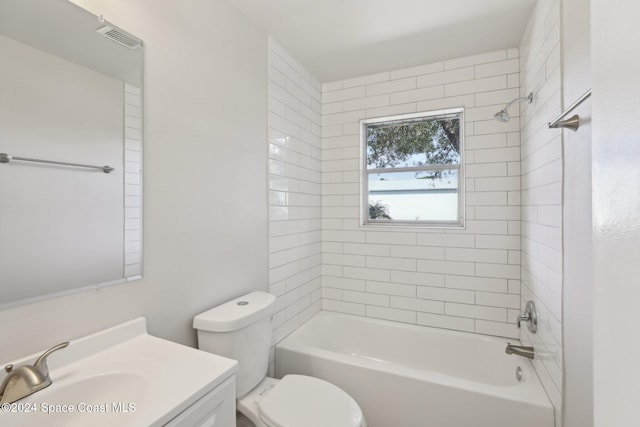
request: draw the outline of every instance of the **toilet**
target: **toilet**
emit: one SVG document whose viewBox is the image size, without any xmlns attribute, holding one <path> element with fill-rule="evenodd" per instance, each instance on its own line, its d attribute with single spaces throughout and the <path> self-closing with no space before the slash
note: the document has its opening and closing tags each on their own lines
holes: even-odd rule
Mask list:
<svg viewBox="0 0 640 427">
<path fill-rule="evenodd" d="M 247 419 L 257 427 L 367 427 L 361 410 L 353 398 L 340 388 L 324 380 L 304 375 L 288 375 L 278 380 L 267 376 L 272 335 L 272 314 L 275 297 L 269 293 L 256 291 L 228 302 L 195 316 L 193 326 L 197 331 L 199 349 L 234 359 L 239 362 L 239 369 L 236 376 L 236 387 L 237 409 L 243 420 Z"/>
</svg>

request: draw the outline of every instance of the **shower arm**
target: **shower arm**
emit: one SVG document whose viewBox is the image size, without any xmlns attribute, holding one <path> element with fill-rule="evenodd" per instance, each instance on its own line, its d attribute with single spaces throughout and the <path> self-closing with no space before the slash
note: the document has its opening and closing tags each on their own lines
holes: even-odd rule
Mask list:
<svg viewBox="0 0 640 427">
<path fill-rule="evenodd" d="M 515 103 L 522 102 L 526 100 L 530 103 L 532 102 L 533 98 L 533 94 L 531 91 L 528 96 L 515 99 L 510 102 L 505 106 L 504 111 L 507 111 L 510 107 L 512 105 Z"/>
</svg>

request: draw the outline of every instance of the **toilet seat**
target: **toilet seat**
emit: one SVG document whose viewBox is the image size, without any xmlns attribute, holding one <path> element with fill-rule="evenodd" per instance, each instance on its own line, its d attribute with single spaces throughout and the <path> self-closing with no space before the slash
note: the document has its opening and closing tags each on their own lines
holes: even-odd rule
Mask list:
<svg viewBox="0 0 640 427">
<path fill-rule="evenodd" d="M 258 402 L 260 420 L 270 427 L 360 427 L 364 425 L 362 412 L 354 399 L 341 389 L 330 383 L 317 378 L 301 375 L 286 375 Z"/>
</svg>

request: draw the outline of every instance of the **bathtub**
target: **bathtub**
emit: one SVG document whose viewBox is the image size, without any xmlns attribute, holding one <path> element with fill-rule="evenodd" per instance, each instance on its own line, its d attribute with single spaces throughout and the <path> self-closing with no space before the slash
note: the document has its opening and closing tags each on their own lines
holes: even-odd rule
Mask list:
<svg viewBox="0 0 640 427">
<path fill-rule="evenodd" d="M 276 346 L 276 376 L 281 377 L 287 374 L 304 374 L 324 379 L 342 388 L 358 402 L 364 413 L 369 427 L 554 427 L 554 411 L 529 361 L 522 357 L 504 354 L 507 340 L 498 338 L 321 311 Z M 519 366 L 522 371 L 522 381 L 516 380 L 516 370 Z"/>
</svg>

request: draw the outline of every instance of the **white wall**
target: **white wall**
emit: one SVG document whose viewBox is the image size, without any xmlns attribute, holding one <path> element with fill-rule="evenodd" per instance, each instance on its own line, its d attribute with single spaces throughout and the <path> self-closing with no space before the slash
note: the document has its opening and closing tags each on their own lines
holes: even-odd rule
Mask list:
<svg viewBox="0 0 640 427">
<path fill-rule="evenodd" d="M 269 291 L 277 297 L 274 318 L 274 329 L 273 344 L 277 343 L 320 309 L 321 265 L 321 122 L 320 83 L 271 37 L 269 43 L 269 159 Z"/>
<path fill-rule="evenodd" d="M 520 128 L 517 107 L 512 108 L 513 119 L 507 123 L 499 123 L 492 118 L 506 103 L 519 96 L 519 65 L 517 49 L 508 49 L 406 69 L 323 84 L 322 98 L 323 106 L 323 309 L 417 324 L 517 338 L 514 321 L 520 307 Z M 465 106 L 466 229 L 364 227 L 359 225 L 359 119 Z"/>
<path fill-rule="evenodd" d="M 124 274 L 123 209 L 123 135 L 124 86 L 123 82 L 93 70 L 31 47 L 9 38 L 0 36 L 0 138 L 2 151 L 15 156 L 111 166 L 115 169 L 109 174 L 94 170 L 28 163 L 17 161 L 0 166 L 0 272 L 0 305 L 48 294 L 122 279 Z"/>
<path fill-rule="evenodd" d="M 223 1 L 192 0 L 188 4 L 167 0 L 142 0 L 133 2 L 124 0 L 76 0 L 82 5 L 143 39 L 145 44 L 144 121 L 145 138 L 144 205 L 145 276 L 142 281 L 0 311 L 0 334 L 4 342 L 0 350 L 0 360 L 8 360 L 140 315 L 147 316 L 152 334 L 190 345 L 197 343 L 191 326 L 193 314 L 249 291 L 268 288 L 267 231 L 267 144 L 267 35 L 252 24 L 233 6 Z"/>
<path fill-rule="evenodd" d="M 563 426 L 568 427 L 593 427 L 593 303 L 592 270 L 585 267 L 592 265 L 591 166 L 591 98 L 574 111 L 581 117 L 580 129 L 576 132 L 568 130 L 563 131 L 564 145 L 564 205 L 563 242 L 564 246 L 563 321 L 564 374 Z M 565 107 L 569 105 L 591 87 L 590 42 L 590 14 L 589 3 L 582 0 L 562 0 L 562 83 L 563 103 Z"/>
<path fill-rule="evenodd" d="M 534 91 L 534 100 L 532 104 L 521 104 L 522 140 L 521 152 L 522 190 L 522 308 L 528 299 L 535 301 L 539 317 L 537 334 L 531 334 L 524 326 L 521 330 L 521 339 L 525 345 L 532 345 L 536 350 L 536 357 L 533 362 L 536 371 L 555 408 L 558 427 L 562 404 L 562 261 L 563 187 L 562 131 L 547 128 L 547 122 L 561 111 L 560 34 L 560 0 L 539 0 L 536 4 L 521 43 L 520 90 L 521 96 Z"/>
<path fill-rule="evenodd" d="M 640 130 L 637 119 L 640 115 L 640 60 L 636 54 L 640 45 L 639 2 L 618 0 L 591 0 L 591 56 L 593 93 L 592 100 L 593 117 L 592 132 L 593 215 L 594 343 L 594 422 L 596 427 L 627 426 L 640 426 L 640 370 L 637 365 L 640 358 L 640 343 L 637 318 L 638 304 L 640 297 L 640 176 Z"/>
</svg>

